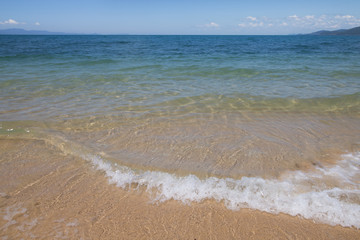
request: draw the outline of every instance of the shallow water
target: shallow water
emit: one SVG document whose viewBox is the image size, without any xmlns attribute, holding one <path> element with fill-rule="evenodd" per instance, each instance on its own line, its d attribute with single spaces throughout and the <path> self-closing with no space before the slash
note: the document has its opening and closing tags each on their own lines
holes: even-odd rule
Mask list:
<svg viewBox="0 0 360 240">
<path fill-rule="evenodd" d="M 283 212 L 334 224 L 359 227 L 354 219 L 360 217 L 360 176 L 352 171 L 359 168 L 360 122 L 360 43 L 359 37 L 283 36 L 0 36 L 0 134 L 2 138 L 27 139 L 41 139 L 67 153 L 83 157 L 106 173 L 112 182 L 124 187 L 128 184 L 144 185 L 148 189 L 156 189 L 155 198 L 160 200 L 201 201 L 208 198 L 224 201 L 229 208 L 249 207 L 273 213 Z"/>
<path fill-rule="evenodd" d="M 158 195 L 155 187 L 146 192 L 146 186 L 133 184 L 122 189 L 113 184 L 108 184 L 102 170 L 98 171 L 81 158 L 67 155 L 50 145 L 38 140 L 0 139 L 0 199 L 0 238 L 7 239 L 128 239 L 209 239 L 213 238 L 226 239 L 286 239 L 290 238 L 303 239 L 358 239 L 360 235 L 359 229 L 321 224 L 317 221 L 291 216 L 287 214 L 273 214 L 246 208 L 231 210 L 225 208 L 223 202 L 218 204 L 214 198 L 196 203 L 191 198 L 191 204 L 185 204 L 177 200 L 165 200 L 169 195 Z M 212 183 L 219 188 L 212 190 L 221 197 L 227 192 L 232 192 L 236 195 L 236 181 L 227 178 L 227 185 L 222 184 L 224 180 L 212 178 L 202 182 L 194 176 L 189 176 L 181 180 L 182 186 L 168 189 L 178 182 L 173 175 L 157 172 L 143 174 L 145 175 L 114 174 L 113 179 L 119 185 L 119 176 L 126 180 L 126 176 L 143 183 L 158 177 L 174 181 L 165 181 L 171 185 L 164 186 L 163 190 L 167 189 L 181 196 L 200 199 L 195 193 L 202 193 Z M 239 187 L 250 190 L 255 189 L 246 178 L 237 182 Z M 100 158 L 93 158 L 95 165 L 106 169 L 107 164 L 102 165 Z M 195 183 L 193 195 L 188 187 L 191 182 Z M 149 192 L 152 191 L 153 200 L 149 199 Z M 259 195 L 256 202 L 259 203 L 263 198 Z M 279 184 L 273 181 L 273 187 Z"/>
</svg>

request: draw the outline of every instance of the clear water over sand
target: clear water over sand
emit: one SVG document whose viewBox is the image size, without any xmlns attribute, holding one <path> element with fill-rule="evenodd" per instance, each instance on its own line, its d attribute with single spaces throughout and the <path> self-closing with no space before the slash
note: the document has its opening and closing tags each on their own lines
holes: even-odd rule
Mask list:
<svg viewBox="0 0 360 240">
<path fill-rule="evenodd" d="M 124 188 L 133 185 L 147 189 L 152 199 L 163 201 L 173 199 L 185 202 L 199 202 L 209 199 L 223 202 L 228 209 L 252 208 L 267 212 L 296 215 L 333 225 L 360 227 L 356 220 L 360 217 L 359 155 L 360 147 L 360 39 L 356 37 L 283 36 L 0 36 L 0 137 L 4 139 L 19 139 L 42 140 L 66 153 L 82 158 L 105 174 L 110 181 Z"/>
</svg>

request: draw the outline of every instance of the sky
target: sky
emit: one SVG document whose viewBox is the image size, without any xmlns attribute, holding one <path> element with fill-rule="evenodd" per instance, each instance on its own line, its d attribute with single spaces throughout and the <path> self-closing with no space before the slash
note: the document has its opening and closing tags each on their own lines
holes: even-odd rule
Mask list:
<svg viewBox="0 0 360 240">
<path fill-rule="evenodd" d="M 308 33 L 320 30 L 333 30 L 360 26 L 360 0 L 300 0 L 294 1 L 286 0 L 185 0 L 0 0 L 0 29 L 19 28 L 30 30 L 44 30 L 58 32 L 92 34 L 92 33 L 105 34 L 167 34 L 246 35 L 268 35 Z"/>
</svg>

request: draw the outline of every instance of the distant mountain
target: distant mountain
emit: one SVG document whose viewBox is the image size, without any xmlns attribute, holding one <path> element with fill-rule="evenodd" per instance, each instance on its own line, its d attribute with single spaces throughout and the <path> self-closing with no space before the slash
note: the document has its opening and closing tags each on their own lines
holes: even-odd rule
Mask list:
<svg viewBox="0 0 360 240">
<path fill-rule="evenodd" d="M 14 29 L 10 29 L 0 30 L 0 35 L 69 35 L 69 33 L 56 32 L 42 31 L 32 30 L 28 30 L 13 28 Z"/>
<path fill-rule="evenodd" d="M 310 35 L 338 35 L 347 36 L 360 35 L 360 27 L 354 27 L 356 28 L 347 29 L 343 29 L 332 31 L 325 31 L 327 30 L 318 31 L 313 33 L 307 34 Z"/>
</svg>

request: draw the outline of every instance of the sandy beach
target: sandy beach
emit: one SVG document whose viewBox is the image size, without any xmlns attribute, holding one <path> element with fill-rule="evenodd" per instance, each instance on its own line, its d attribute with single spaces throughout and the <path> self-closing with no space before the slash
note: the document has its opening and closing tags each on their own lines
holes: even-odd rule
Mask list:
<svg viewBox="0 0 360 240">
<path fill-rule="evenodd" d="M 148 194 L 140 189 L 121 189 L 109 183 L 103 172 L 95 170 L 91 164 L 80 158 L 64 154 L 58 149 L 39 140 L 25 140 L 1 138 L 0 143 L 0 208 L 1 215 L 0 224 L 0 239 L 198 239 L 355 239 L 360 239 L 360 233 L 358 229 L 316 223 L 312 221 L 283 214 L 275 215 L 251 209 L 242 209 L 238 211 L 232 211 L 225 208 L 223 204 L 210 200 L 187 205 L 173 200 L 160 203 L 152 201 Z"/>
</svg>

